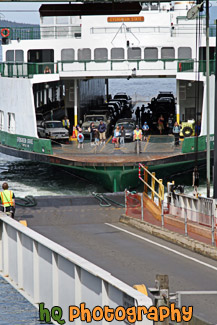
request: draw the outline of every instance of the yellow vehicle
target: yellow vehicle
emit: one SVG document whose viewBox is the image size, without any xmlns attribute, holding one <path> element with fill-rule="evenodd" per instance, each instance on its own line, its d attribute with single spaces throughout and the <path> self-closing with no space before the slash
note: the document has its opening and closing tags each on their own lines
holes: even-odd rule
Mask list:
<svg viewBox="0 0 217 325">
<path fill-rule="evenodd" d="M 182 122 L 181 124 L 180 137 L 188 137 L 195 136 L 195 120 L 189 120 L 186 122 Z"/>
</svg>

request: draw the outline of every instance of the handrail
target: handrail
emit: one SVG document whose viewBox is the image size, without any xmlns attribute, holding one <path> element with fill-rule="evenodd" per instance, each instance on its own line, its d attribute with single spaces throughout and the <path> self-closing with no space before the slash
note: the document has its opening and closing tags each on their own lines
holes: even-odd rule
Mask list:
<svg viewBox="0 0 217 325">
<path fill-rule="evenodd" d="M 200 72 L 205 73 L 206 71 L 206 60 L 197 60 L 193 59 L 185 60 L 180 59 L 177 64 L 177 72 Z M 210 75 L 215 73 L 215 59 L 209 61 L 210 69 Z"/>
<path fill-rule="evenodd" d="M 144 191 L 145 192 L 147 193 L 147 186 L 151 191 L 152 194 L 151 197 L 154 202 L 154 193 L 159 199 L 159 206 L 161 206 L 161 205 L 164 200 L 164 186 L 162 182 L 162 179 L 157 179 L 155 176 L 155 172 L 153 172 L 151 173 L 143 164 L 139 163 L 139 179 L 145 184 Z M 159 186 L 158 190 L 158 194 L 155 190 L 155 182 L 157 182 Z M 152 176 L 151 177 L 151 187 L 148 183 L 148 175 Z M 144 180 L 141 176 L 141 167 L 144 171 Z"/>
<path fill-rule="evenodd" d="M 176 65 L 180 60 L 176 58 L 172 59 L 168 58 L 162 59 L 142 59 L 120 59 L 90 60 L 68 60 L 52 62 L 42 62 L 38 63 L 34 62 L 9 62 L 7 61 L 0 63 L 0 71 L 2 77 L 28 77 L 32 79 L 33 75 L 44 74 L 44 70 L 47 65 L 50 69 L 52 73 L 56 73 L 68 71 L 74 71 L 74 65 L 76 65 L 80 68 L 75 71 L 89 71 L 89 65 L 94 64 L 96 65 L 96 69 L 99 69 L 98 65 L 107 63 L 106 67 L 101 68 L 102 70 L 115 71 L 124 69 L 119 66 L 117 70 L 116 64 L 123 64 L 126 69 L 125 63 L 133 63 L 136 67 L 137 71 L 151 70 L 155 69 L 164 71 L 167 69 L 171 70 L 176 71 Z M 175 65 L 169 67 L 167 68 L 167 64 L 172 63 Z M 65 65 L 73 65 L 69 68 L 68 66 L 65 71 Z M 91 72 L 93 68 L 91 66 L 90 70 Z M 131 73 L 131 69 L 127 68 Z M 189 61 L 188 58 L 186 61 Z M 152 67 L 149 66 L 152 64 Z M 182 60 L 184 62 L 186 60 Z"/>
</svg>

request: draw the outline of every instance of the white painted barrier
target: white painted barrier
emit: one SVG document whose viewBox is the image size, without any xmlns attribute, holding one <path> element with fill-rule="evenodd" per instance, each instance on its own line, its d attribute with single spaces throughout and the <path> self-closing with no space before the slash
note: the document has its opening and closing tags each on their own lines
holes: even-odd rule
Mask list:
<svg viewBox="0 0 217 325">
<path fill-rule="evenodd" d="M 173 215 L 178 216 L 184 219 L 187 215 L 187 219 L 207 226 L 212 226 L 212 217 L 214 217 L 214 224 L 217 225 L 217 207 L 215 199 L 202 197 L 196 197 L 186 194 L 177 193 L 173 194 L 169 193 L 168 197 L 168 201 L 169 213 Z"/>
<path fill-rule="evenodd" d="M 152 300 L 111 275 L 110 273 L 100 268 L 68 250 L 12 219 L 0 213 L 0 269 L 3 276 L 8 276 L 18 290 L 21 289 L 32 304 L 44 303 L 46 308 L 50 309 L 54 306 L 61 306 L 63 313 L 62 318 L 65 320 L 66 324 L 70 324 L 68 314 L 70 305 L 74 305 L 79 306 L 81 302 L 86 302 L 86 307 L 91 310 L 96 306 L 108 306 L 112 309 L 122 305 L 126 308 L 130 306 L 146 306 L 148 309 L 152 304 Z M 144 316 L 142 322 L 137 322 L 134 324 L 145 324 L 149 325 L 153 323 Z M 113 324 L 130 324 L 126 321 L 118 322 L 114 319 Z M 72 323 L 78 324 L 82 324 L 79 318 Z M 103 320 L 99 324 L 107 324 L 107 321 Z M 93 324 L 98 322 L 92 321 Z"/>
</svg>

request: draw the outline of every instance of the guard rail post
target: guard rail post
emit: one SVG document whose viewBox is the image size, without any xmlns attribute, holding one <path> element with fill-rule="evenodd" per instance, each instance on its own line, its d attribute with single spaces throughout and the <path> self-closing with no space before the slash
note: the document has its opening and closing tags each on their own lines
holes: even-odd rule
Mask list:
<svg viewBox="0 0 217 325">
<path fill-rule="evenodd" d="M 146 184 L 148 181 L 148 174 L 146 170 L 147 169 L 149 168 L 147 166 L 145 170 L 144 168 L 144 191 L 147 195 L 148 191 L 148 188 Z"/>
<path fill-rule="evenodd" d="M 144 220 L 144 216 L 143 203 L 143 193 L 141 193 L 141 218 L 143 222 Z"/>
<path fill-rule="evenodd" d="M 185 236 L 188 236 L 188 232 L 187 221 L 187 213 L 186 208 L 184 209 L 185 213 Z"/>
<path fill-rule="evenodd" d="M 212 212 L 211 215 L 211 221 L 212 231 L 211 229 L 212 233 L 212 246 L 215 246 L 215 229 L 214 220 L 214 216 Z"/>
<path fill-rule="evenodd" d="M 161 208 L 161 216 L 162 228 L 164 228 L 164 200 L 163 202 L 164 193 L 163 180 L 161 179 L 159 179 L 159 205 Z"/>
<path fill-rule="evenodd" d="M 125 215 L 127 215 L 127 189 L 125 189 Z"/>
<path fill-rule="evenodd" d="M 155 188 L 155 178 L 154 178 L 156 175 L 155 171 L 154 173 L 153 171 L 152 174 L 154 177 L 152 177 L 151 184 L 152 189 L 154 190 Z M 154 202 L 154 192 L 152 190 L 151 196 L 151 198 Z"/>
<path fill-rule="evenodd" d="M 159 207 L 161 207 L 162 197 L 162 181 L 163 183 L 162 179 L 159 179 L 159 186 L 158 190 L 159 198 Z"/>
</svg>

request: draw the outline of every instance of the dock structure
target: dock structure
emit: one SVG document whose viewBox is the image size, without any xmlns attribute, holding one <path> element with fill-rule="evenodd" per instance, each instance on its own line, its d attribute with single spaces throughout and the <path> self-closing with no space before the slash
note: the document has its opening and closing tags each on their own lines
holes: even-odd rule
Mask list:
<svg viewBox="0 0 217 325">
<path fill-rule="evenodd" d="M 27 218 L 28 228 L 18 225 L 15 221 L 1 218 L 3 225 L 3 231 L 7 230 L 8 238 L 4 231 L 3 240 L 3 248 L 7 244 L 10 250 L 14 243 L 14 228 L 19 231 L 19 244 L 22 237 L 23 249 L 23 257 L 28 256 L 28 261 L 31 261 L 27 237 L 29 233 L 34 240 L 35 267 L 40 269 L 38 275 L 41 282 L 45 281 L 39 277 L 46 262 L 46 270 L 55 279 L 55 283 L 63 283 L 65 273 L 70 274 L 68 264 L 73 256 L 69 251 L 67 255 L 67 264 L 62 259 L 66 253 L 65 249 L 78 254 L 77 263 L 82 262 L 86 269 L 89 265 L 84 259 L 95 263 L 94 274 L 98 272 L 96 265 L 101 267 L 114 276 L 131 286 L 143 282 L 148 288 L 153 286 L 156 270 L 169 274 L 171 292 L 179 291 L 184 295 L 186 290 L 194 293 L 194 298 L 183 296 L 182 304 L 188 306 L 193 305 L 194 315 L 204 320 L 206 324 L 212 323 L 216 316 L 216 296 L 210 295 L 211 290 L 216 290 L 216 286 L 212 284 L 216 276 L 217 262 L 208 258 L 178 247 L 171 243 L 162 241 L 163 235 L 163 229 L 152 223 L 151 219 L 148 220 L 149 226 L 153 233 L 161 233 L 161 240 L 139 230 L 139 225 L 134 226 L 136 230 L 123 223 L 119 223 L 119 216 L 125 212 L 124 208 L 114 205 L 105 207 L 99 206 L 99 202 L 94 196 L 80 197 L 66 197 L 37 197 L 38 205 L 32 208 L 18 208 L 16 219 Z M 40 300 L 45 295 L 49 302 L 52 297 L 47 294 L 42 287 L 34 287 L 35 298 Z M 106 196 L 118 203 L 124 203 L 124 194 L 110 194 Z M 12 277 L 14 270 L 14 260 L 3 259 Z M 60 304 L 63 302 L 60 287 L 59 291 L 55 288 L 53 299 Z M 82 288 L 82 294 L 89 290 L 88 284 L 82 270 L 81 280 L 82 284 L 86 283 L 86 288 Z M 23 278 L 19 272 L 18 280 L 28 285 L 28 290 L 32 289 L 28 278 Z M 171 226 L 167 236 L 172 230 L 173 237 L 178 240 L 180 235 L 174 235 L 175 226 Z M 50 259 L 50 244 L 54 252 L 54 258 Z M 59 263 L 57 263 L 57 255 L 59 248 L 62 255 L 58 257 Z M 50 265 L 51 260 L 55 262 L 51 270 Z M 49 289 L 51 284 L 51 279 L 47 279 Z M 70 291 L 70 303 L 74 297 Z M 192 246 L 196 242 L 194 238 L 191 242 Z M 61 268 L 57 277 L 57 267 Z M 196 290 L 204 295 L 195 294 Z M 204 281 L 204 272 L 206 272 L 206 281 Z M 206 299 L 203 298 L 207 289 Z M 43 241 L 42 236 L 48 237 Z M 201 242 L 201 247 L 206 245 Z M 55 243 L 49 243 L 52 239 Z M 33 234 L 32 230 L 38 232 Z M 106 272 L 100 275 L 105 276 Z M 46 244 L 46 248 L 41 247 Z M 23 263 L 27 260 L 23 258 Z M 17 269 L 21 271 L 21 266 Z M 94 290 L 96 294 L 96 285 Z"/>
</svg>

